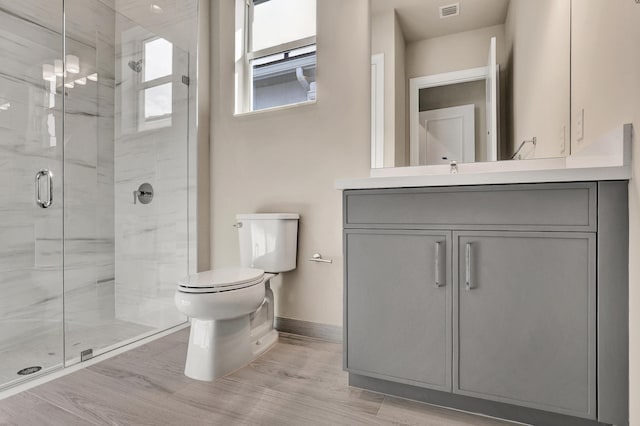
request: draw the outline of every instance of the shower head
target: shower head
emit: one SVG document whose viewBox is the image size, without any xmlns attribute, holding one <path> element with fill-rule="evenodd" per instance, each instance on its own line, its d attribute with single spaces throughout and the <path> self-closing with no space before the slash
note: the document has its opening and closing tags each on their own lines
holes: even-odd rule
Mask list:
<svg viewBox="0 0 640 426">
<path fill-rule="evenodd" d="M 142 64 L 143 60 L 141 59 L 137 61 L 131 60 L 128 63 L 129 68 L 138 73 L 142 71 Z"/>
</svg>

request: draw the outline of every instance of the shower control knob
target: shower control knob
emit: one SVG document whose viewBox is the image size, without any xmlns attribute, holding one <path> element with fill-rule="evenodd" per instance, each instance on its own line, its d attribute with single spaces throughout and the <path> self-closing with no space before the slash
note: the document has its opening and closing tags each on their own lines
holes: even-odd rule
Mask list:
<svg viewBox="0 0 640 426">
<path fill-rule="evenodd" d="M 142 204 L 148 204 L 152 201 L 154 194 L 153 187 L 148 183 L 143 183 L 137 190 L 133 191 L 134 201 L 134 205 L 138 201 Z"/>
</svg>

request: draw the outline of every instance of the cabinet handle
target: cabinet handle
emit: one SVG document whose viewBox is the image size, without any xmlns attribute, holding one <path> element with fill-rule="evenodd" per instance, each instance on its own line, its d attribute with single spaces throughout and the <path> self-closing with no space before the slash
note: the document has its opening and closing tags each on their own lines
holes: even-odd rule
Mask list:
<svg viewBox="0 0 640 426">
<path fill-rule="evenodd" d="M 441 280 L 441 250 L 442 242 L 436 242 L 435 245 L 435 282 L 435 288 L 445 287 L 445 282 Z"/>
<path fill-rule="evenodd" d="M 466 290 L 470 290 L 475 287 L 473 287 L 471 277 L 471 270 L 472 256 L 471 243 L 466 243 L 465 254 L 465 284 Z"/>
</svg>

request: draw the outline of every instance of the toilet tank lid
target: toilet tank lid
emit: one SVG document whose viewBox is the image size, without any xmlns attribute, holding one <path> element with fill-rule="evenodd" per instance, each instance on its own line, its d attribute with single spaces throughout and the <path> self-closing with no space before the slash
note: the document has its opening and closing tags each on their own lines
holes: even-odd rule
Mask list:
<svg viewBox="0 0 640 426">
<path fill-rule="evenodd" d="M 252 214 L 237 214 L 236 217 L 237 220 L 267 220 L 290 219 L 294 219 L 298 220 L 300 216 L 296 213 L 256 213 Z"/>
</svg>

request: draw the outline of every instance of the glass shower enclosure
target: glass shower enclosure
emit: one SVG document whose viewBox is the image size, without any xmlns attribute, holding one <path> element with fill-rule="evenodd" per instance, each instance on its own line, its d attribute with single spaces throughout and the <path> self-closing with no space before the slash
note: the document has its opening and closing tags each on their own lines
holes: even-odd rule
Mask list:
<svg viewBox="0 0 640 426">
<path fill-rule="evenodd" d="M 0 0 L 0 390 L 114 349 L 186 322 L 172 304 L 177 279 L 194 271 L 195 255 L 194 209 L 195 83 L 197 0 Z"/>
</svg>

